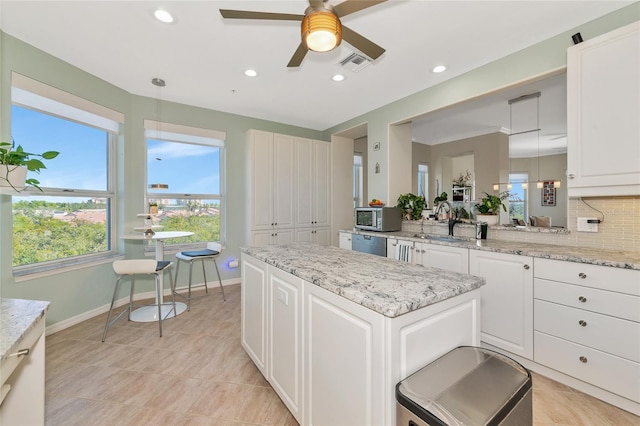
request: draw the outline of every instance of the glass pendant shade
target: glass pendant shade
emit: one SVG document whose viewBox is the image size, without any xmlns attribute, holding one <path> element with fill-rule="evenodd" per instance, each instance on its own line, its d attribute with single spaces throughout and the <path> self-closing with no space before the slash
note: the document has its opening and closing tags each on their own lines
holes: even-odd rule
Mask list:
<svg viewBox="0 0 640 426">
<path fill-rule="evenodd" d="M 315 11 L 306 15 L 303 19 L 301 27 L 302 39 L 304 45 L 310 50 L 318 52 L 326 52 L 332 50 L 340 44 L 342 31 L 341 24 L 338 18 L 334 13 L 327 11 Z"/>
</svg>

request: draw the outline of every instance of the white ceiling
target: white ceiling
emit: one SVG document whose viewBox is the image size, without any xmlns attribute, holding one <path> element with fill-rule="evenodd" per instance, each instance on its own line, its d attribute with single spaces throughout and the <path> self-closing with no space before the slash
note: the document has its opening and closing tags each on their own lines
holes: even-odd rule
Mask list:
<svg viewBox="0 0 640 426">
<path fill-rule="evenodd" d="M 300 42 L 299 22 L 222 20 L 218 8 L 302 14 L 309 4 L 304 0 L 272 1 L 151 1 L 58 1 L 0 0 L 0 26 L 3 31 L 134 94 L 151 97 L 319 130 L 323 130 L 573 28 L 631 3 L 627 1 L 390 1 L 344 17 L 343 24 L 385 48 L 386 52 L 376 61 L 357 73 L 342 68 L 338 63 L 356 50 L 346 43 L 327 53 L 308 53 L 299 69 L 287 69 L 286 65 Z M 178 19 L 175 24 L 162 24 L 152 18 L 152 10 L 161 5 Z M 153 77 L 161 77 L 168 84 L 160 90 L 149 83 Z M 449 69 L 441 74 L 432 74 L 430 68 L 444 63 Z M 259 72 L 258 78 L 248 78 L 243 73 L 249 67 Z M 330 78 L 340 71 L 347 77 L 343 82 L 335 83 Z"/>
</svg>

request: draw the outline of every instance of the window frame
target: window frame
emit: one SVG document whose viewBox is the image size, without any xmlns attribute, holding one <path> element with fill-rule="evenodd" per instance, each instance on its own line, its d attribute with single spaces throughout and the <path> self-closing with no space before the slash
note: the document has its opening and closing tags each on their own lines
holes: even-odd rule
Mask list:
<svg viewBox="0 0 640 426">
<path fill-rule="evenodd" d="M 109 261 L 118 256 L 117 247 L 118 224 L 116 220 L 118 205 L 116 193 L 117 143 L 123 132 L 124 115 L 120 113 L 14 72 L 13 71 L 11 89 L 11 107 L 16 106 L 81 125 L 104 131 L 106 135 L 106 190 L 94 190 L 40 186 L 42 191 L 28 186 L 16 196 L 60 197 L 81 199 L 92 198 L 106 199 L 108 205 L 105 222 L 107 229 L 106 238 L 107 250 L 103 251 L 23 265 L 12 266 L 12 270 L 15 277 L 47 275 L 58 272 L 62 269 L 75 269 L 89 265 Z M 12 240 L 14 235 L 12 226 Z"/>
<path fill-rule="evenodd" d="M 220 237 L 220 242 L 224 247 L 226 243 L 226 133 L 220 131 L 175 124 L 145 119 L 144 123 L 145 133 L 144 137 L 145 149 L 145 185 L 144 189 L 145 199 L 145 208 L 148 208 L 149 200 L 157 198 L 180 200 L 218 200 L 220 207 L 219 233 Z M 149 192 L 148 171 L 147 167 L 148 159 L 148 140 L 154 140 L 163 142 L 182 143 L 219 148 L 219 194 L 193 193 L 186 194 L 174 192 Z M 208 241 L 203 241 L 187 243 L 177 243 L 167 240 L 164 247 L 167 252 L 174 252 L 188 249 L 204 247 Z M 155 250 L 152 246 L 145 246 L 145 254 L 152 254 Z"/>
</svg>

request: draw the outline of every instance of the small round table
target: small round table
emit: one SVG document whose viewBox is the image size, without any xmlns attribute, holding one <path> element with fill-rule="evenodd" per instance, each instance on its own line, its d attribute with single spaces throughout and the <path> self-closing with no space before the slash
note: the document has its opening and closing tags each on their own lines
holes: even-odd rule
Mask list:
<svg viewBox="0 0 640 426">
<path fill-rule="evenodd" d="M 193 232 L 185 231 L 159 231 L 152 235 L 147 235 L 143 233 L 131 234 L 125 234 L 122 238 L 128 240 L 152 240 L 156 242 L 155 247 L 155 258 L 158 262 L 164 260 L 164 240 L 174 238 L 187 237 L 193 235 Z M 163 304 L 163 291 L 161 291 L 159 301 L 156 296 L 156 304 L 142 307 L 134 310 L 130 315 L 131 320 L 137 322 L 153 322 L 158 321 L 158 314 L 157 303 Z M 172 318 L 186 311 L 187 305 L 181 302 L 176 302 L 176 310 L 174 315 L 168 316 L 172 310 L 172 307 L 168 305 L 161 305 L 161 314 L 164 319 Z M 160 287 L 164 290 L 163 278 L 163 274 L 159 274 Z"/>
</svg>

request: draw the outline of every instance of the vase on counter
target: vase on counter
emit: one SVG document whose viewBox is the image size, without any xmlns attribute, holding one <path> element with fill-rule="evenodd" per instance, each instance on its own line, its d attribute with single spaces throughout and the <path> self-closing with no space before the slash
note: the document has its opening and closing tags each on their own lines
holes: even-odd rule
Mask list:
<svg viewBox="0 0 640 426">
<path fill-rule="evenodd" d="M 490 226 L 494 225 L 498 225 L 499 221 L 499 215 L 489 215 L 477 214 L 475 219 L 479 222 L 483 222 L 488 223 L 486 224 Z"/>
</svg>

